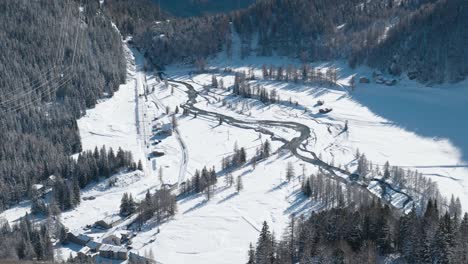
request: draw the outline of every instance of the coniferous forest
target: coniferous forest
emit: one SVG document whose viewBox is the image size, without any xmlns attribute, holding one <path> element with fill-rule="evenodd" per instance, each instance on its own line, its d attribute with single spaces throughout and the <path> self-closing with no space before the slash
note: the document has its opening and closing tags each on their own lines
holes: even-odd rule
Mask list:
<svg viewBox="0 0 468 264">
<path fill-rule="evenodd" d="M 442 213 L 438 208 L 438 200 L 429 200 L 423 214 L 418 214 L 415 209 L 406 214 L 402 214 L 388 206 L 374 200 L 365 205 L 336 208 L 314 213 L 309 217 L 292 217 L 283 235 L 272 233 L 267 222 L 264 222 L 256 244 L 251 245 L 247 252 L 248 258 L 248 264 L 297 263 L 380 263 L 382 256 L 392 263 L 466 263 L 468 259 L 468 214 L 461 216 L 449 211 Z"/>
<path fill-rule="evenodd" d="M 232 53 L 232 33 L 238 34 L 241 43 L 239 51 L 242 57 L 253 55 L 269 56 L 274 54 L 287 56 L 310 62 L 334 59 L 346 59 L 352 67 L 362 64 L 366 64 L 396 75 L 405 73 L 411 78 L 426 83 L 456 82 L 464 79 L 468 73 L 466 48 L 468 44 L 468 4 L 463 0 L 405 0 L 401 1 L 389 0 L 365 1 L 353 0 L 349 1 L 271 0 L 261 0 L 246 9 L 223 14 L 182 19 L 152 25 L 135 37 L 136 44 L 144 49 L 152 62 L 160 66 L 177 61 L 194 62 L 225 49 L 229 57 Z"/>
<path fill-rule="evenodd" d="M 444 164 L 462 160 L 463 151 L 447 137 L 414 131 L 353 96 L 357 83 L 372 83 L 370 77 L 360 76 L 357 67 L 368 66 L 376 77 L 382 75 L 396 77 L 382 84 L 392 86 L 399 80 L 413 80 L 425 85 L 460 83 L 468 76 L 468 0 L 239 0 L 234 1 L 134 0 L 0 0 L 0 213 L 27 207 L 28 212 L 11 223 L 0 217 L 0 261 L 55 263 L 54 254 L 77 233 L 93 236 L 94 242 L 105 244 L 103 236 L 119 230 L 118 252 L 127 252 L 128 263 L 157 263 L 138 252 L 174 238 L 159 231 L 175 221 L 178 226 L 161 231 L 187 230 L 195 222 L 194 234 L 200 230 L 207 215 L 214 248 L 224 243 L 217 235 L 234 231 L 218 223 L 228 222 L 236 232 L 245 226 L 258 237 L 256 243 L 245 242 L 245 264 L 365 263 L 468 263 L 468 215 L 462 208 L 465 196 L 447 198 L 447 181 L 461 181 L 456 192 L 464 191 L 463 180 L 454 175 L 465 168 L 464 164 Z M 136 130 L 138 147 L 145 160 L 135 160 L 130 150 L 100 145 L 91 150 L 84 150 L 77 121 L 103 101 L 108 101 L 128 79 L 136 81 L 130 97 L 117 103 L 135 119 L 124 124 Z M 426 148 L 447 159 L 436 165 L 418 164 L 425 157 L 395 165 L 374 163 L 357 149 L 353 160 L 335 165 L 335 154 L 352 157 L 359 143 L 367 147 L 380 142 L 348 135 L 375 125 L 367 136 L 404 135 L 417 146 L 414 157 Z M 242 60 L 252 56 L 297 59 L 296 65 L 228 65 L 237 54 Z M 97 219 L 68 228 L 72 213 L 91 205 L 96 199 L 93 209 L 106 212 Z M 74 252 L 62 263 L 94 263 L 105 254 L 96 249 L 84 252 L 71 246 L 67 253 Z M 263 222 L 264 215 L 242 206 L 252 201 L 261 208 L 267 208 L 273 223 Z M 386 144 L 375 152 L 391 160 L 396 151 Z M 105 233 L 95 224 L 112 218 L 117 219 Z M 357 71 L 346 80 L 340 73 L 340 62 L 348 63 L 344 70 Z M 274 228 L 289 218 L 289 222 L 282 233 L 274 233 Z M 329 67 L 315 66 L 316 62 L 339 62 Z M 176 254 L 195 255 L 207 253 L 185 250 Z M 235 145 L 226 152 L 224 136 Z M 101 189 L 111 189 L 113 196 L 101 196 Z M 226 65 L 210 64 L 215 55 Z M 175 76 L 164 72 L 167 66 L 174 66 Z M 200 123 L 188 129 L 182 130 L 190 121 Z M 284 160 L 284 171 L 273 167 Z M 313 104 L 300 96 L 314 96 Z M 115 207 L 102 209 L 107 201 Z M 131 111 L 121 105 L 131 102 Z M 295 173 L 302 165 L 302 177 Z M 445 184 L 440 192 L 438 182 Z M 242 254 L 242 245 L 235 249 Z"/>
<path fill-rule="evenodd" d="M 107 177 L 124 168 L 137 169 L 130 153 L 121 149 L 117 150 L 103 148 L 80 154 L 76 160 L 71 155 L 82 151 L 76 119 L 82 116 L 87 109 L 95 106 L 97 99 L 112 95 L 125 80 L 126 66 L 120 35 L 112 25 L 110 20 L 99 11 L 100 7 L 98 1 L 48 1 L 44 0 L 34 1 L 1 1 L 0 31 L 3 37 L 0 46 L 3 56 L 0 56 L 0 131 L 0 212 L 26 199 L 32 199 L 32 213 L 54 215 L 80 204 L 80 189 L 102 176 Z M 26 216 L 15 226 L 2 222 L 0 259 L 35 259 L 46 260 L 52 258 L 50 234 L 58 238 L 63 237 L 56 225 L 42 224 L 38 227 Z M 34 188 L 34 184 L 48 184 L 52 189 L 52 200 L 46 203 Z"/>
</svg>

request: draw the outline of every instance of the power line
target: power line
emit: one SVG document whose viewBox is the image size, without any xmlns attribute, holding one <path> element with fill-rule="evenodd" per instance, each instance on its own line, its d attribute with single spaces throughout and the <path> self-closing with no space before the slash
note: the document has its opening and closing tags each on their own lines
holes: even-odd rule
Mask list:
<svg viewBox="0 0 468 264">
<path fill-rule="evenodd" d="M 65 23 L 61 23 L 58 47 L 56 56 L 54 60 L 55 65 L 44 72 L 41 75 L 46 78 L 52 72 L 56 69 L 63 66 L 63 60 L 64 52 L 61 50 L 64 50 L 65 42 L 64 34 L 63 25 L 67 26 L 72 23 L 70 23 L 70 15 L 71 5 L 69 1 L 66 10 L 66 16 Z M 59 76 L 57 77 L 53 77 L 53 79 L 49 79 L 41 83 L 38 81 L 33 85 L 32 85 L 30 90 L 20 93 L 4 101 L 0 102 L 0 106 L 6 106 L 10 104 L 14 104 L 14 102 L 21 99 L 25 96 L 30 94 L 38 90 L 51 82 L 53 84 L 59 78 L 63 76 Z M 63 69 L 62 74 L 67 73 L 71 66 L 66 67 L 68 68 Z M 62 61 L 62 65 L 58 65 L 58 61 Z"/>
<path fill-rule="evenodd" d="M 2 112 L 2 114 L 6 114 L 12 112 L 20 110 L 39 102 L 42 100 L 42 95 L 44 94 L 40 94 L 40 96 L 39 96 L 27 103 L 22 105 L 18 105 L 14 107 L 7 109 Z M 70 79 L 72 78 L 67 78 L 69 79 L 65 79 L 55 88 L 56 90 L 62 87 L 72 80 Z"/>
<path fill-rule="evenodd" d="M 69 74 L 67 73 L 74 65 L 74 61 L 76 53 L 76 48 L 78 41 L 81 37 L 81 32 L 80 27 L 81 15 L 79 11 L 78 16 L 78 21 L 75 42 L 75 46 L 72 57 L 72 63 L 64 69 L 61 75 L 51 80 L 48 80 L 36 87 L 28 91 L 19 94 L 14 97 L 0 103 L 0 106 L 6 103 L 13 104 L 10 103 L 21 99 L 25 96 L 34 92 L 38 90 L 42 87 L 51 82 L 50 88 L 45 91 L 41 92 L 37 98 L 24 105 L 16 106 L 10 108 L 3 111 L 3 113 L 8 113 L 12 111 L 17 111 L 24 108 L 34 104 L 42 100 L 42 96 L 46 94 L 51 92 L 52 90 L 57 91 L 61 87 L 62 87 L 72 80 L 72 77 L 67 78 L 69 79 L 59 80 L 64 77 L 64 73 Z M 63 63 L 64 52 L 59 50 L 64 50 L 65 42 L 65 38 L 62 38 L 63 35 L 63 24 L 62 22 L 61 36 L 59 37 L 59 46 L 62 46 L 58 49 L 58 53 L 55 62 L 55 66 L 48 70 L 49 73 L 55 68 L 59 67 L 57 60 L 62 61 L 62 67 Z M 66 23 L 64 23 L 67 28 L 70 23 L 70 15 L 71 5 L 69 1 L 68 6 L 68 10 L 66 18 Z M 57 87 L 53 88 L 55 80 L 57 83 Z M 60 79 L 57 81 L 58 77 Z M 59 54 L 62 53 L 62 56 Z"/>
<path fill-rule="evenodd" d="M 6 106 L 10 104 L 14 104 L 14 102 L 19 100 L 26 96 L 27 95 L 32 93 L 47 85 L 48 83 L 52 83 L 52 84 L 59 79 L 63 77 L 61 76 L 57 76 L 52 79 L 50 79 L 42 83 L 38 86 L 32 89 L 16 95 L 11 98 L 8 99 L 8 100 L 0 102 L 0 106 Z M 64 69 L 64 72 L 68 71 L 72 66 L 68 66 L 68 67 Z"/>
</svg>

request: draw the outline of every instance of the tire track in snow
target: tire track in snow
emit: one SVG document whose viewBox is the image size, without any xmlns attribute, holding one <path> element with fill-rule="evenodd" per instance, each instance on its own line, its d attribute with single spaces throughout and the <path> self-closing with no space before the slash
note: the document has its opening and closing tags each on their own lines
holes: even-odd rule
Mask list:
<svg viewBox="0 0 468 264">
<path fill-rule="evenodd" d="M 239 214 L 244 221 L 258 232 L 260 232 L 260 229 L 254 224 L 252 220 L 250 220 L 241 213 L 241 211 L 237 208 L 231 206 L 231 208 Z"/>
</svg>

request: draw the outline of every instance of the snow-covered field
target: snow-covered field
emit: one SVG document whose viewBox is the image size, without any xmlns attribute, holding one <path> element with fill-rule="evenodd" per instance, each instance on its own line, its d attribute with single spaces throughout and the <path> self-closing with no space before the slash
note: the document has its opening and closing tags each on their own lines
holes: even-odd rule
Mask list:
<svg viewBox="0 0 468 264">
<path fill-rule="evenodd" d="M 460 197 L 463 205 L 468 205 L 468 189 L 465 182 L 468 177 L 468 164 L 466 157 L 468 153 L 468 122 L 463 121 L 468 111 L 468 81 L 456 85 L 439 87 L 425 87 L 408 80 L 401 80 L 395 87 L 376 84 L 357 84 L 355 91 L 342 87 L 333 87 L 258 80 L 249 82 L 253 85 L 260 84 L 270 91 L 276 89 L 282 100 L 298 102 L 299 106 L 286 104 L 264 105 L 257 100 L 240 98 L 231 96 L 230 92 L 218 93 L 217 97 L 232 104 L 234 109 L 223 106 L 221 102 L 211 104 L 199 103 L 198 107 L 210 110 L 222 109 L 230 112 L 234 116 L 254 119 L 291 120 L 305 124 L 311 128 L 316 139 L 309 142 L 310 149 L 322 155 L 324 160 L 339 165 L 349 165 L 358 149 L 377 165 L 382 165 L 387 161 L 402 168 L 417 170 L 437 182 L 442 193 L 448 197 L 452 194 Z M 195 84 L 211 84 L 211 74 L 203 74 L 192 77 Z M 314 106 L 318 100 L 323 100 L 326 107 L 334 108 L 332 112 L 326 115 L 317 114 L 319 108 Z M 218 79 L 223 78 L 225 85 L 233 84 L 233 76 L 218 74 Z M 256 75 L 261 76 L 260 68 L 262 64 L 260 59 L 256 65 L 250 63 L 248 67 L 256 67 Z M 357 76 L 371 76 L 371 70 L 361 69 Z M 341 133 L 346 121 L 350 127 L 347 133 Z M 350 76 L 344 74 L 339 82 L 346 83 Z M 246 66 L 240 66 L 234 70 L 244 70 Z M 345 73 L 350 69 L 344 69 Z"/>
<path fill-rule="evenodd" d="M 313 130 L 314 140 L 308 141 L 308 148 L 322 155 L 324 160 L 335 164 L 348 165 L 354 160 L 354 153 L 358 149 L 377 165 L 383 165 L 386 161 L 405 168 L 416 169 L 437 182 L 443 194 L 448 197 L 452 194 L 460 197 L 464 205 L 468 204 L 468 194 L 463 182 L 468 176 L 468 168 L 462 154 L 468 150 L 463 144 L 457 145 L 458 136 L 448 137 L 453 129 L 462 135 L 467 129 L 467 124 L 460 121 L 456 128 L 452 127 L 443 119 L 431 119 L 445 112 L 454 115 L 448 120 L 462 118 L 466 111 L 464 103 L 468 101 L 465 95 L 468 90 L 465 84 L 451 87 L 424 87 L 408 80 L 401 80 L 398 85 L 391 87 L 374 84 L 359 84 L 354 92 L 342 87 L 313 86 L 272 81 L 251 81 L 252 85 L 258 83 L 270 90 L 275 89 L 284 100 L 298 101 L 299 107 L 283 104 L 266 106 L 253 99 L 239 99 L 222 90 L 213 89 L 209 92 L 203 92 L 196 106 L 200 108 L 221 113 L 245 120 L 267 120 L 296 121 L 308 126 Z M 209 263 L 215 259 L 221 263 L 236 263 L 244 261 L 247 244 L 256 241 L 257 229 L 263 220 L 269 222 L 277 234 L 281 234 L 291 212 L 304 213 L 314 209 L 320 209 L 319 205 L 311 205 L 297 197 L 298 185 L 284 183 L 285 157 L 274 157 L 254 170 L 246 168 L 238 171 L 235 175 L 243 175 L 245 190 L 238 194 L 231 190 L 224 190 L 222 183 L 214 200 L 206 202 L 204 197 L 193 198 L 179 202 L 179 213 L 174 219 L 162 225 L 160 233 L 156 235 L 154 231 L 148 231 L 135 239 L 135 245 L 141 245 L 140 252 L 152 250 L 161 262 L 178 262 Z M 215 138 L 219 128 L 204 132 L 201 145 L 195 144 L 193 140 L 187 139 L 195 148 L 189 148 L 190 158 L 196 164 L 199 156 L 216 157 L 218 143 Z M 174 78 L 192 84 L 196 90 L 203 91 L 203 84 L 211 84 L 211 74 L 203 74 L 192 76 L 180 74 L 181 69 L 173 69 Z M 447 126 L 440 129 L 441 133 L 419 133 L 418 125 L 435 123 Z M 199 134 L 193 130 L 194 119 L 180 121 L 180 131 L 190 135 Z M 334 110 L 328 115 L 317 115 L 316 100 L 324 100 L 327 106 Z M 216 74 L 228 86 L 233 83 L 232 75 Z M 406 124 L 419 115 L 429 116 L 410 126 Z M 360 69 L 359 75 L 371 76 L 370 69 Z M 347 120 L 350 127 L 347 133 L 339 134 Z M 350 75 L 343 74 L 339 83 L 347 84 Z M 297 171 L 303 162 L 291 157 Z M 236 140 L 241 145 L 249 141 L 248 137 Z M 394 120 L 384 111 L 396 112 Z M 222 98 L 230 103 L 230 107 L 221 105 Z M 258 60 L 256 65 L 258 73 L 263 62 Z M 234 70 L 247 69 L 244 64 Z M 307 172 L 315 171 L 315 167 L 308 167 Z M 214 126 L 217 120 L 206 120 Z M 154 243 L 146 244 L 154 238 Z M 247 67 L 256 67 L 252 63 Z"/>
<path fill-rule="evenodd" d="M 280 234 L 288 217 L 288 212 L 297 210 L 292 205 L 305 203 L 297 193 L 298 181 L 289 185 L 284 184 L 285 178 L 283 170 L 286 163 L 284 155 L 277 163 L 276 156 L 253 171 L 251 167 L 240 170 L 233 175 L 242 175 L 245 189 L 237 195 L 233 187 L 227 189 L 220 177 L 214 200 L 206 202 L 204 196 L 188 198 L 179 202 L 179 211 L 174 220 L 160 226 L 161 233 L 155 236 L 156 228 L 144 230 L 133 239 L 134 251 L 143 255 L 151 250 L 157 256 L 157 260 L 166 263 L 182 263 L 190 259 L 192 255 L 200 255 L 196 259 L 201 263 L 205 263 L 218 254 L 229 254 L 231 259 L 226 262 L 243 261 L 245 248 L 251 240 L 257 236 L 257 230 L 265 219 L 271 223 L 274 230 Z M 72 231 L 89 234 L 99 240 L 108 234 L 125 227 L 125 221 L 114 229 L 103 233 L 86 230 L 85 226 L 111 215 L 118 214 L 121 196 L 126 192 L 130 193 L 138 200 L 144 196 L 147 190 L 152 190 L 160 186 L 159 169 L 163 170 L 163 183 L 173 184 L 192 176 L 195 170 L 204 166 L 220 168 L 222 158 L 231 154 L 235 145 L 246 148 L 248 156 L 252 156 L 259 145 L 268 137 L 252 130 L 245 130 L 224 124 L 219 125 L 217 120 L 204 117 L 184 117 L 178 113 L 178 132 L 161 140 L 156 149 L 164 151 L 165 155 L 147 162 L 144 174 L 139 172 L 118 175 L 83 190 L 82 197 L 94 197 L 94 199 L 84 201 L 74 210 L 63 213 L 61 217 L 63 224 Z M 157 81 L 150 75 L 145 76 L 137 52 L 135 66 L 130 62 L 129 79 L 112 98 L 105 100 L 94 109 L 88 111 L 85 117 L 79 120 L 84 149 L 92 149 L 103 144 L 116 148 L 120 147 L 131 150 L 135 157 L 147 161 L 146 156 L 148 151 L 144 142 L 148 144 L 154 117 L 164 120 L 170 119 L 164 115 L 166 106 L 172 111 L 188 99 L 183 87 L 176 86 L 172 89 Z M 74 254 L 81 248 L 68 245 L 55 250 L 57 258 L 67 258 L 70 253 Z M 211 238 L 216 239 L 203 247 L 190 249 L 189 245 L 203 245 L 204 235 L 200 235 L 208 229 Z M 156 90 L 146 100 L 142 97 L 137 98 L 135 92 L 142 93 L 144 87 Z M 187 164 L 183 164 L 181 141 L 185 147 Z M 108 183 L 117 178 L 116 186 L 109 187 Z M 272 150 L 279 148 L 279 143 L 272 142 Z M 278 131 L 289 137 L 286 131 Z M 215 216 L 214 211 L 219 211 L 219 216 Z M 130 55 L 129 62 L 135 61 Z M 148 244 L 155 237 L 156 241 Z"/>
<path fill-rule="evenodd" d="M 238 194 L 233 186 L 229 188 L 224 184 L 224 177 L 220 178 L 214 198 L 209 201 L 203 195 L 184 199 L 179 202 L 179 211 L 175 218 L 160 226 L 160 233 L 155 236 L 155 230 L 144 232 L 133 240 L 133 245 L 138 248 L 140 253 L 152 251 L 159 262 L 168 263 L 245 263 L 246 251 L 250 242 L 255 243 L 263 221 L 267 221 L 276 235 L 281 235 L 291 213 L 296 212 L 303 212 L 320 209 L 297 192 L 300 185 L 298 179 L 286 184 L 284 171 L 287 161 L 298 162 L 295 158 L 286 155 L 281 157 L 274 156 L 253 169 L 250 165 L 234 173 L 234 177 L 241 176 L 245 188 Z M 156 242 L 144 245 L 153 237 Z"/>
<path fill-rule="evenodd" d="M 270 91 L 275 89 L 283 101 L 298 101 L 298 105 L 286 103 L 265 105 L 254 99 L 245 99 L 233 96 L 227 90 L 215 89 L 205 90 L 203 86 L 211 83 L 211 74 L 190 75 L 192 68 L 172 66 L 165 72 L 173 79 L 189 83 L 200 93 L 195 106 L 204 110 L 218 113 L 248 122 L 253 129 L 260 120 L 287 121 L 300 123 L 310 128 L 311 136 L 304 146 L 321 156 L 324 161 L 353 169 L 355 153 L 357 149 L 378 166 L 388 161 L 393 165 L 418 170 L 438 183 L 442 193 L 448 197 L 452 194 L 459 196 L 466 211 L 468 204 L 468 139 L 468 123 L 463 119 L 468 113 L 468 82 L 452 85 L 426 87 L 403 78 L 394 86 L 372 84 L 358 84 L 353 92 L 347 86 L 351 75 L 371 77 L 372 70 L 367 68 L 349 69 L 339 61 L 333 65 L 340 68 L 339 86 L 256 80 L 249 82 L 253 85 L 260 84 Z M 143 71 L 144 59 L 136 50 L 127 49 L 128 69 L 128 80 L 112 98 L 104 100 L 78 121 L 84 149 L 104 146 L 132 151 L 135 160 L 143 160 L 144 171 L 115 175 L 82 191 L 82 198 L 94 196 L 94 200 L 83 200 L 76 209 L 62 213 L 61 220 L 70 230 L 87 233 L 99 240 L 105 235 L 125 228 L 127 221 L 105 232 L 85 231 L 85 226 L 110 215 L 118 214 L 122 193 L 129 192 L 138 200 L 144 197 L 147 190 L 153 190 L 164 184 L 175 186 L 193 175 L 195 170 L 214 166 L 219 172 L 222 158 L 231 155 L 235 144 L 247 148 L 247 157 L 252 157 L 256 149 L 269 135 L 250 129 L 245 129 L 225 123 L 220 125 L 218 119 L 204 116 L 183 116 L 180 106 L 188 100 L 185 86 L 170 81 L 167 86 L 149 73 Z M 321 209 L 321 205 L 306 199 L 300 194 L 299 175 L 316 172 L 317 167 L 300 160 L 287 151 L 281 151 L 254 166 L 247 165 L 233 172 L 234 178 L 241 177 L 244 187 L 239 193 L 224 184 L 224 174 L 219 177 L 214 196 L 208 202 L 203 195 L 194 195 L 179 199 L 177 213 L 174 218 L 158 226 L 148 225 L 133 238 L 132 251 L 143 255 L 151 251 L 157 261 L 164 263 L 244 263 L 249 243 L 255 243 L 263 221 L 267 221 L 277 236 L 281 235 L 291 214 L 305 214 Z M 227 58 L 221 55 L 209 62 L 209 67 L 219 69 L 230 67 L 237 71 L 253 68 L 257 77 L 261 77 L 261 66 L 272 64 L 278 66 L 299 63 L 290 59 L 249 57 L 243 60 Z M 154 146 L 150 143 L 155 139 L 151 127 L 158 122 L 170 123 L 176 105 L 181 111 L 175 115 L 178 125 L 172 135 L 160 138 L 162 142 Z M 12 222 L 29 210 L 29 203 L 25 203 L 4 212 L 0 216 Z M 278 137 L 289 140 L 298 135 L 293 129 L 263 126 Z M 69 245 L 55 249 L 57 258 L 64 258 L 80 249 Z M 289 184 L 285 179 L 285 168 L 289 160 L 294 166 L 297 177 Z M 319 107 L 314 106 L 319 99 L 334 110 L 326 115 L 317 114 Z M 222 78 L 226 87 L 233 85 L 233 74 L 215 73 L 218 79 Z M 166 155 L 156 158 L 147 158 L 152 150 L 162 151 Z M 282 146 L 280 141 L 272 141 L 273 152 Z M 330 63 L 316 63 L 312 66 L 330 67 Z M 145 89 L 151 92 L 147 97 L 139 96 Z M 343 127 L 347 121 L 350 129 L 343 133 Z M 115 179 L 115 185 L 111 188 L 108 183 Z M 171 114 L 166 115 L 166 106 Z"/>
<path fill-rule="evenodd" d="M 131 49 L 125 48 L 127 63 L 127 78 L 126 83 L 120 86 L 118 91 L 110 99 L 105 99 L 98 103 L 94 109 L 87 110 L 86 115 L 78 120 L 78 124 L 83 147 L 84 150 L 93 150 L 97 145 L 99 149 L 103 144 L 107 147 L 112 147 L 114 151 L 120 147 L 125 150 L 131 151 L 135 160 L 144 159 L 144 154 L 141 147 L 140 139 L 137 132 L 137 121 L 136 110 L 137 90 L 140 86 L 135 61 L 138 63 L 143 59 L 138 53 L 132 53 Z"/>
</svg>

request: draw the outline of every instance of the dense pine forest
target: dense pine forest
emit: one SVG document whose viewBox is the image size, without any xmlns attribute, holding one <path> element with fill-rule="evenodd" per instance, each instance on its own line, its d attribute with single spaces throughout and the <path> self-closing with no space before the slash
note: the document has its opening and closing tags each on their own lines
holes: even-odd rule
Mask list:
<svg viewBox="0 0 468 264">
<path fill-rule="evenodd" d="M 144 50 L 150 62 L 161 67 L 168 64 L 176 62 L 183 62 L 192 63 L 198 60 L 203 60 L 207 57 L 221 51 L 225 43 L 229 43 L 229 20 L 226 15 L 221 14 L 214 16 L 199 17 L 193 18 L 163 21 L 150 27 L 145 31 L 135 36 L 135 44 Z"/>
<path fill-rule="evenodd" d="M 169 16 L 152 0 L 137 0 L 133 1 L 123 0 L 107 0 L 105 3 L 105 11 L 118 28 L 122 35 L 134 35 L 148 27 L 155 21 L 161 20 Z"/>
<path fill-rule="evenodd" d="M 80 189 L 101 176 L 107 177 L 125 168 L 137 169 L 130 153 L 123 150 L 102 149 L 80 154 L 76 160 L 71 155 L 82 151 L 76 119 L 82 116 L 88 108 L 94 107 L 98 99 L 112 95 L 125 80 L 126 65 L 120 36 L 107 17 L 102 14 L 98 1 L 1 1 L 0 8 L 5 15 L 0 16 L 1 51 L 0 62 L 0 131 L 0 212 L 25 199 L 32 199 L 32 214 L 55 215 L 80 203 Z M 53 258 L 51 235 L 60 241 L 65 235 L 59 223 L 34 224 L 27 215 L 17 225 L 11 226 L 7 223 L 1 223 L 0 240 L 0 259 L 31 259 L 48 260 Z M 38 192 L 35 184 L 47 185 L 53 192 L 47 200 Z"/>
<path fill-rule="evenodd" d="M 64 178 L 71 183 L 73 179 L 79 180 L 79 171 L 90 167 L 79 159 L 76 161 L 69 156 L 82 150 L 76 119 L 84 114 L 86 109 L 94 106 L 99 98 L 112 95 L 120 83 L 125 81 L 126 66 L 119 34 L 108 19 L 101 14 L 98 1 L 80 1 L 71 1 L 1 1 L 0 8 L 8 14 L 0 18 L 0 32 L 4 36 L 0 45 L 2 51 L 0 72 L 0 107 L 2 112 L 0 119 L 0 210 L 3 210 L 25 198 L 32 197 L 33 192 L 32 185 L 43 181 L 52 175 Z M 132 163 L 128 161 L 123 166 Z M 84 187 L 83 181 L 79 184 Z"/>
<path fill-rule="evenodd" d="M 25 216 L 18 224 L 12 227 L 7 223 L 0 222 L 0 259 L 5 260 L 12 260 L 19 259 L 26 260 L 35 258 L 39 260 L 51 260 L 53 256 L 53 248 L 50 237 L 51 234 L 56 234 L 57 237 L 65 235 L 63 228 L 59 225 L 55 225 L 55 229 L 49 228 L 53 225 L 48 225 L 44 224 L 39 226 L 35 225 L 31 220 L 29 216 Z"/>
<path fill-rule="evenodd" d="M 76 120 L 86 109 L 95 105 L 97 99 L 106 95 L 110 96 L 125 79 L 125 61 L 119 35 L 112 26 L 109 20 L 99 14 L 99 5 L 94 1 L 85 2 L 80 13 L 78 2 L 72 1 L 7 1 L 0 3 L 2 9 L 9 15 L 1 17 L 1 32 L 6 36 L 0 44 L 3 52 L 1 66 L 1 85 L 0 104 L 2 111 L 0 124 L 2 132 L 0 136 L 1 147 L 0 154 L 0 209 L 2 210 L 26 197 L 31 197 L 32 184 L 39 183 L 54 173 L 68 178 L 74 177 L 75 163 L 69 156 L 82 150 Z M 46 28 L 50 29 L 44 34 Z"/>
<path fill-rule="evenodd" d="M 162 9 L 166 10 L 172 15 L 179 17 L 187 17 L 204 15 L 217 13 L 226 12 L 237 9 L 246 8 L 251 4 L 255 2 L 255 0 L 233 0 L 229 1 L 209 0 L 150 0 L 156 3 L 160 3 Z"/>
<path fill-rule="evenodd" d="M 450 0 L 446 1 L 437 1 L 432 4 L 424 5 L 403 19 L 388 31 L 388 36 L 386 40 L 378 44 L 370 53 L 368 57 L 369 65 L 383 68 L 394 74 L 399 74 L 404 71 L 408 74 L 409 78 L 415 78 L 424 82 L 456 82 L 465 79 L 468 73 L 468 53 L 467 49 L 468 45 L 468 2 L 461 0 Z M 363 49 L 359 54 L 366 53 Z"/>
<path fill-rule="evenodd" d="M 389 0 L 367 1 L 320 1 L 300 0 L 296 1 L 278 0 L 262 0 L 245 9 L 226 14 L 191 18 L 155 24 L 137 36 L 136 43 L 145 50 L 152 62 L 162 66 L 176 61 L 194 62 L 223 50 L 232 53 L 231 29 L 238 33 L 241 40 L 240 54 L 244 57 L 251 55 L 270 56 L 274 54 L 287 56 L 300 59 L 305 62 L 336 59 L 346 59 L 351 66 L 366 64 L 396 75 L 406 73 L 412 79 L 416 79 L 422 82 L 453 82 L 463 80 L 468 73 L 466 48 L 468 44 L 467 30 L 468 26 L 467 3 L 463 0 L 429 0 L 421 1 L 407 0 L 399 1 Z M 235 26 L 230 27 L 230 21 Z"/>
<path fill-rule="evenodd" d="M 415 209 L 407 214 L 401 214 L 390 207 L 374 200 L 366 204 L 332 209 L 314 213 L 308 218 L 292 216 L 289 224 L 282 237 L 271 232 L 268 223 L 264 222 L 256 245 L 251 244 L 248 253 L 248 264 L 297 263 L 463 263 L 468 262 L 468 213 L 462 217 L 454 211 L 440 212 L 437 200 L 429 200 L 423 214 L 418 214 Z"/>
</svg>

